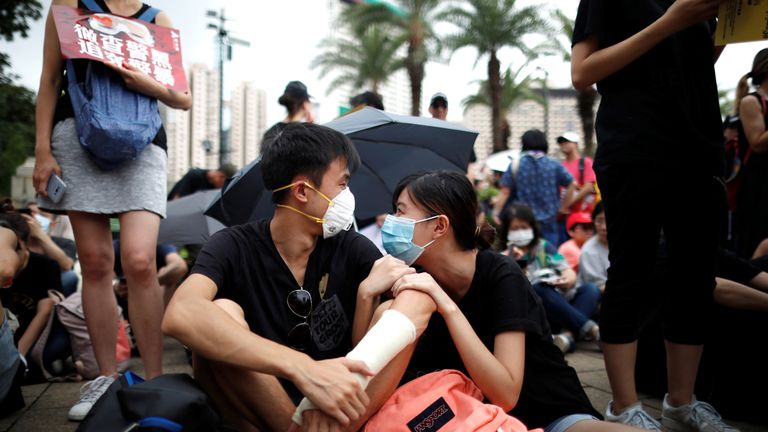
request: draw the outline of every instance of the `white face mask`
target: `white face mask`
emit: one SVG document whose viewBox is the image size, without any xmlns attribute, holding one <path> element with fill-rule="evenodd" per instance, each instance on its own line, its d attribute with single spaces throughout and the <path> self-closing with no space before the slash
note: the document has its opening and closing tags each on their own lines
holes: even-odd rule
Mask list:
<svg viewBox="0 0 768 432">
<path fill-rule="evenodd" d="M 333 199 L 328 198 L 327 196 L 313 187 L 308 182 L 302 182 L 308 187 L 316 192 L 322 197 L 330 203 L 322 219 L 311 215 L 287 205 L 278 204 L 277 207 L 289 209 L 302 215 L 318 223 L 321 223 L 323 227 L 323 235 L 324 239 L 332 237 L 343 231 L 349 230 L 354 221 L 355 199 L 349 188 L 344 189 Z M 275 192 L 289 188 L 298 184 L 294 183 L 274 190 Z"/>
<path fill-rule="evenodd" d="M 507 239 L 509 243 L 515 246 L 522 247 L 528 246 L 534 238 L 533 229 L 521 229 L 519 230 L 510 230 L 508 233 L 508 237 Z"/>
</svg>

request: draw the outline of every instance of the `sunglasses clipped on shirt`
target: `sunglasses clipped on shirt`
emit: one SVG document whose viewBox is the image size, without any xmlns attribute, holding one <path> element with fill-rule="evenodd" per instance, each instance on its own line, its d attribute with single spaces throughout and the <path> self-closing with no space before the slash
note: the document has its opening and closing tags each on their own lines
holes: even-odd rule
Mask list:
<svg viewBox="0 0 768 432">
<path fill-rule="evenodd" d="M 301 351 L 305 350 L 308 346 L 311 339 L 311 329 L 309 321 L 313 306 L 311 294 L 301 286 L 299 289 L 294 290 L 289 293 L 286 300 L 289 310 L 295 315 L 305 320 L 297 324 L 288 332 L 288 342 L 291 347 Z"/>
</svg>

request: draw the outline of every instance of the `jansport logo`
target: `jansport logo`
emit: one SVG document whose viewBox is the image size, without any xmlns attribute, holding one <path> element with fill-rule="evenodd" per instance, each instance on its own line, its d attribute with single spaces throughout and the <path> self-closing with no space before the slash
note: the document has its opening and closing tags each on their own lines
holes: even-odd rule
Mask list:
<svg viewBox="0 0 768 432">
<path fill-rule="evenodd" d="M 435 432 L 456 416 L 444 399 L 441 397 L 433 403 L 408 423 L 409 429 L 413 432 Z"/>
</svg>

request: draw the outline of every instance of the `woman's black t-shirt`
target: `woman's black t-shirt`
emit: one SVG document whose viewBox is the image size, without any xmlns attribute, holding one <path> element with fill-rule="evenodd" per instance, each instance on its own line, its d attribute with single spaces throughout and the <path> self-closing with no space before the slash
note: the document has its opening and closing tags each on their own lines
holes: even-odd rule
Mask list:
<svg viewBox="0 0 768 432">
<path fill-rule="evenodd" d="M 510 413 L 531 428 L 544 427 L 562 416 L 581 413 L 601 418 L 599 413 L 593 408 L 580 383 L 575 371 L 567 365 L 561 352 L 553 343 L 550 329 L 541 301 L 516 263 L 508 257 L 486 249 L 477 253 L 475 275 L 467 293 L 458 306 L 486 347 L 493 353 L 495 335 L 509 331 L 522 331 L 526 333 L 525 361 L 523 385 L 517 406 Z M 455 346 L 442 316 L 434 314 L 418 343 L 403 380 L 403 383 L 430 372 L 443 369 L 457 369 L 470 376 Z"/>
<path fill-rule="evenodd" d="M 713 175 L 722 175 L 724 142 L 714 66 L 714 21 L 696 24 L 666 39 L 625 67 L 596 84 L 602 98 L 597 116 L 596 129 L 599 144 L 595 159 L 595 165 L 638 163 L 660 165 L 667 164 L 710 169 Z M 573 41 L 574 45 L 593 35 L 597 38 L 599 49 L 616 45 L 644 29 L 662 16 L 673 0 L 581 0 L 574 28 Z"/>
<path fill-rule="evenodd" d="M 74 117 L 74 113 L 68 91 L 68 78 L 65 73 L 62 82 L 62 92 L 56 104 L 53 121 L 54 125 L 63 120 Z M 163 125 L 162 124 L 152 142 L 152 143 L 167 151 L 167 136 Z M 81 59 L 73 59 L 73 63 L 76 75 L 81 78 L 85 77 L 89 60 Z M 142 6 L 131 18 L 137 18 L 152 6 L 143 3 Z M 104 0 L 95 0 L 98 5 L 107 13 L 112 13 Z M 79 0 L 78 3 L 78 8 L 85 9 L 89 9 Z M 150 22 L 155 23 L 155 18 Z"/>
</svg>

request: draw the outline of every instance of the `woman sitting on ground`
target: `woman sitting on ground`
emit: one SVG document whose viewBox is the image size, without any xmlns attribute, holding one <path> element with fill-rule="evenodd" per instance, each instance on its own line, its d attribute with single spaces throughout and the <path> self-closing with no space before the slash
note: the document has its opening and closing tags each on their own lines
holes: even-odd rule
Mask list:
<svg viewBox="0 0 768 432">
<path fill-rule="evenodd" d="M 525 276 L 512 259 L 488 249 L 495 233 L 489 225 L 476 226 L 477 199 L 471 184 L 464 174 L 440 171 L 409 176 L 401 181 L 394 193 L 395 216 L 389 215 L 382 229 L 384 247 L 394 256 L 423 267 L 425 273 L 405 275 L 392 286 L 395 297 L 408 289 L 429 293 L 439 308 L 418 343 L 405 375 L 405 381 L 439 369 L 457 369 L 468 375 L 481 390 L 485 398 L 519 419 L 529 428 L 544 427 L 546 432 L 563 431 L 577 432 L 582 431 L 635 430 L 622 425 L 609 424 L 598 421 L 600 415 L 591 405 L 574 370 L 566 364 L 563 355 L 554 344 L 543 306 Z"/>
</svg>

